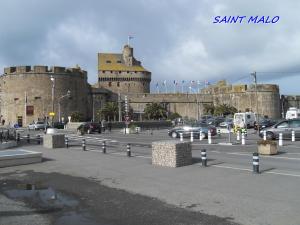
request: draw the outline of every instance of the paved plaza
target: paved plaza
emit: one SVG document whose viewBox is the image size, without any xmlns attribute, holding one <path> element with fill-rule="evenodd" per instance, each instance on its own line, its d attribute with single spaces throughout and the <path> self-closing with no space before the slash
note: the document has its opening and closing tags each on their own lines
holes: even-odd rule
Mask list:
<svg viewBox="0 0 300 225">
<path fill-rule="evenodd" d="M 21 149 L 43 152 L 43 163 L 1 168 L 1 202 L 0 224 L 23 224 L 25 220 L 29 224 L 168 224 L 240 224 L 248 225 L 257 224 L 300 224 L 299 208 L 300 202 L 300 141 L 293 142 L 284 139 L 284 146 L 279 147 L 279 154 L 272 156 L 260 156 L 260 174 L 253 174 L 252 169 L 252 153 L 258 150 L 256 143 L 259 138 L 251 129 L 248 133 L 245 147 L 236 141 L 233 134 L 231 138 L 233 145 L 223 144 L 228 142 L 228 134 L 222 134 L 213 138 L 212 144 L 208 144 L 206 139 L 201 141 L 195 139 L 192 145 L 193 165 L 176 168 L 159 167 L 151 165 L 151 143 L 155 141 L 172 139 L 167 135 L 167 130 L 154 130 L 152 136 L 150 131 L 144 131 L 139 134 L 124 135 L 117 131 L 80 136 L 70 132 L 66 132 L 69 139 L 69 148 L 55 149 L 46 149 L 32 141 L 28 144 L 23 139 Z M 50 190 L 52 202 L 42 205 L 43 200 L 35 201 L 30 198 L 10 193 L 15 189 L 19 190 L 22 185 L 34 184 L 42 190 Z M 208 167 L 201 167 L 201 149 L 207 149 Z M 126 156 L 127 143 L 131 144 L 131 157 Z M 102 154 L 102 143 L 104 139 L 107 145 L 106 154 Z M 84 137 L 86 141 L 86 151 L 82 150 L 81 142 Z M 30 131 L 32 137 L 39 132 Z M 24 131 L 22 136 L 26 137 L 28 131 Z M 44 192 L 38 196 L 47 196 Z"/>
</svg>

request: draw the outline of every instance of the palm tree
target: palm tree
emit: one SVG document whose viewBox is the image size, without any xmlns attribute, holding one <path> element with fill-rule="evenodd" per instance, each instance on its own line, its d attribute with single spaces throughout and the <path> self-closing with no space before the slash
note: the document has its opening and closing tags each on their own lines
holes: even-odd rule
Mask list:
<svg viewBox="0 0 300 225">
<path fill-rule="evenodd" d="M 100 110 L 99 114 L 108 120 L 112 119 L 112 117 L 115 122 L 116 120 L 117 115 L 118 117 L 118 110 L 119 112 L 118 104 L 115 102 L 107 102 L 104 107 L 104 108 Z"/>
<path fill-rule="evenodd" d="M 157 103 L 150 103 L 152 104 L 147 104 L 144 110 L 145 115 L 147 116 L 149 120 L 152 119 L 157 119 L 166 118 L 167 116 L 167 111 L 161 104 Z"/>
</svg>

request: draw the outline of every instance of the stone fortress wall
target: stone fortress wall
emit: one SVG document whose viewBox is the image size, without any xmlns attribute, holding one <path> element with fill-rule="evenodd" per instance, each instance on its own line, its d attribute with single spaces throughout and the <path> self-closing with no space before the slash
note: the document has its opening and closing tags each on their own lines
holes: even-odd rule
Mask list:
<svg viewBox="0 0 300 225">
<path fill-rule="evenodd" d="M 215 105 L 226 104 L 236 107 L 239 111 L 244 112 L 248 110 L 256 112 L 256 105 L 258 102 L 258 113 L 261 115 L 266 115 L 272 118 L 280 118 L 280 101 L 279 88 L 277 85 L 267 84 L 261 84 L 257 85 L 257 99 L 255 89 L 253 85 L 228 85 L 225 81 L 221 81 L 204 89 L 198 94 L 181 93 L 171 94 L 147 94 L 143 93 L 135 94 L 128 94 L 129 101 L 132 108 L 137 112 L 142 112 L 147 103 L 156 102 L 163 103 L 169 112 L 176 112 L 183 116 L 196 119 L 204 114 L 204 105 L 207 104 Z"/>
<path fill-rule="evenodd" d="M 4 74 L 0 76 L 1 102 L 1 111 L 2 119 L 5 119 L 6 123 L 14 124 L 21 120 L 23 127 L 34 121 L 46 118 L 52 110 L 52 82 L 49 77 L 53 76 L 55 79 L 54 107 L 55 114 L 54 121 L 58 121 L 58 104 L 59 98 L 61 103 L 61 117 L 67 118 L 71 112 L 78 111 L 87 117 L 91 114 L 90 109 L 90 96 L 89 98 L 90 87 L 87 81 L 87 72 L 78 68 L 69 68 L 54 66 L 49 69 L 47 66 L 18 66 L 16 67 L 8 67 L 4 69 Z M 61 96 L 65 95 L 69 89 L 71 92 L 71 99 L 65 98 L 60 99 Z M 33 112 L 28 112 L 25 116 L 25 105 L 29 106 Z M 26 97 L 27 95 L 27 104 L 25 101 Z"/>
</svg>

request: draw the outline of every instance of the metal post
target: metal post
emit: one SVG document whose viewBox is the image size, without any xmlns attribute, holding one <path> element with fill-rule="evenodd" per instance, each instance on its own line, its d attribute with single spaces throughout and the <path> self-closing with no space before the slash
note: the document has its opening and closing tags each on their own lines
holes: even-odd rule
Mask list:
<svg viewBox="0 0 300 225">
<path fill-rule="evenodd" d="M 82 150 L 85 151 L 86 151 L 86 140 L 84 139 L 82 139 Z"/>
<path fill-rule="evenodd" d="M 199 140 L 202 141 L 203 139 L 203 134 L 201 129 L 199 135 Z"/>
<path fill-rule="evenodd" d="M 104 140 L 102 143 L 102 153 L 104 153 L 105 155 L 106 151 L 106 142 Z"/>
<path fill-rule="evenodd" d="M 292 130 L 292 142 L 295 142 L 295 132 L 296 131 Z"/>
<path fill-rule="evenodd" d="M 17 142 L 20 142 L 20 133 L 17 133 Z"/>
<path fill-rule="evenodd" d="M 238 129 L 237 133 L 237 137 L 236 135 L 237 141 L 240 141 L 240 131 Z"/>
<path fill-rule="evenodd" d="M 211 133 L 212 132 L 208 131 L 208 144 L 212 144 Z"/>
<path fill-rule="evenodd" d="M 41 144 L 41 139 L 40 135 L 37 135 L 37 144 L 41 145 L 39 144 Z"/>
<path fill-rule="evenodd" d="M 205 167 L 207 166 L 207 160 L 206 149 L 202 149 L 201 152 L 201 156 L 202 166 Z"/>
<path fill-rule="evenodd" d="M 279 146 L 283 146 L 283 139 L 282 141 L 283 137 L 282 133 L 279 133 Z"/>
<path fill-rule="evenodd" d="M 60 100 L 58 100 L 58 112 L 59 122 L 61 122 L 61 109 L 59 108 L 61 108 L 60 104 Z"/>
<path fill-rule="evenodd" d="M 242 145 L 245 145 L 245 135 L 243 131 L 242 136 Z"/>
<path fill-rule="evenodd" d="M 193 131 L 191 131 L 190 136 L 190 141 L 193 142 Z"/>
<path fill-rule="evenodd" d="M 257 173 L 258 175 L 259 171 L 259 155 L 256 151 L 254 154 L 253 152 L 253 173 Z"/>
<path fill-rule="evenodd" d="M 257 121 L 256 120 L 257 124 L 258 130 L 257 129 L 259 135 L 260 130 L 259 125 L 259 118 L 258 107 L 259 109 L 258 105 L 258 101 L 257 86 L 257 79 L 256 72 L 254 72 L 250 74 L 252 75 L 250 76 L 253 76 L 255 85 L 255 93 L 256 105 Z"/>
<path fill-rule="evenodd" d="M 51 74 L 51 78 L 50 78 L 52 82 L 52 97 L 51 95 L 52 99 L 52 112 L 54 112 L 54 101 L 55 87 L 55 79 Z M 52 120 L 51 124 L 52 122 L 52 126 L 53 128 L 54 120 L 54 116 L 52 116 Z"/>
<path fill-rule="evenodd" d="M 182 143 L 183 139 L 183 133 L 180 133 L 180 140 Z"/>
<path fill-rule="evenodd" d="M 131 146 L 128 142 L 127 147 L 127 156 L 130 157 L 131 157 Z"/>
<path fill-rule="evenodd" d="M 69 148 L 68 137 L 65 137 L 65 144 L 66 148 Z"/>
<path fill-rule="evenodd" d="M 27 134 L 27 143 L 30 143 L 30 134 Z"/>
</svg>

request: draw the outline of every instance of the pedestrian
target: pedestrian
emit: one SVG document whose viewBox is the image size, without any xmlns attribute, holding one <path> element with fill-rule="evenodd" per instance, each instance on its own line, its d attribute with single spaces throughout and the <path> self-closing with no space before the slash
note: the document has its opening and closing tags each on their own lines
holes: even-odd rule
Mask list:
<svg viewBox="0 0 300 225">
<path fill-rule="evenodd" d="M 108 121 L 108 126 L 109 132 L 111 132 L 112 126 L 112 125 L 111 121 Z"/>
</svg>

